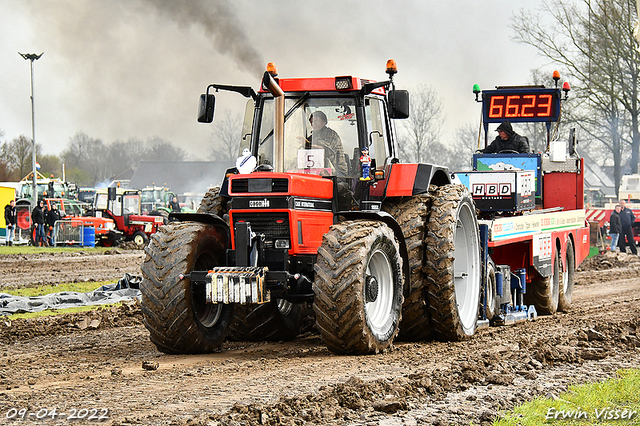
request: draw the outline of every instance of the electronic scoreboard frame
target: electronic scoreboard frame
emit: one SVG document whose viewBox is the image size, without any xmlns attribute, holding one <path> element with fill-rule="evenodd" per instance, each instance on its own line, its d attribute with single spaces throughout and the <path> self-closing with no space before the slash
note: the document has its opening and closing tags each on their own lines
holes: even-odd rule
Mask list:
<svg viewBox="0 0 640 426">
<path fill-rule="evenodd" d="M 557 122 L 560 116 L 561 90 L 556 88 L 517 87 L 508 88 L 482 91 L 482 99 L 483 119 L 484 123 L 500 123 L 506 120 L 513 122 Z"/>
</svg>

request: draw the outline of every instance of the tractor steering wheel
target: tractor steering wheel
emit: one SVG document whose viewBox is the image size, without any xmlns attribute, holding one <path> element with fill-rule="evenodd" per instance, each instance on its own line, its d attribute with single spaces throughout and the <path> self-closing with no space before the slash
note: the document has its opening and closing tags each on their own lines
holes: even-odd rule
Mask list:
<svg viewBox="0 0 640 426">
<path fill-rule="evenodd" d="M 499 154 L 506 153 L 510 153 L 519 154 L 519 152 L 515 150 L 509 149 L 504 149 L 506 150 L 502 150 L 498 152 Z"/>
</svg>

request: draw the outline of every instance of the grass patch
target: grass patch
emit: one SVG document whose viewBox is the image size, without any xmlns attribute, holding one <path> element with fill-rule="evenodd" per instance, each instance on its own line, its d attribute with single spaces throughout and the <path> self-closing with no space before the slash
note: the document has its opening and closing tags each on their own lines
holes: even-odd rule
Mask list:
<svg viewBox="0 0 640 426">
<path fill-rule="evenodd" d="M 113 247 L 110 248 L 106 247 L 90 247 L 68 246 L 45 247 L 27 246 L 29 245 L 10 246 L 0 245 L 0 255 L 15 254 L 31 254 L 42 253 L 81 252 L 103 252 L 107 250 L 113 249 Z"/>
<path fill-rule="evenodd" d="M 571 386 L 568 392 L 561 394 L 556 401 L 541 397 L 517 407 L 511 412 L 505 414 L 503 418 L 495 422 L 493 426 L 532 426 L 544 424 L 549 424 L 561 426 L 570 425 L 578 425 L 582 426 L 612 424 L 640 425 L 640 369 L 619 370 L 616 377 L 599 383 Z"/>
<path fill-rule="evenodd" d="M 116 283 L 119 280 L 109 280 L 111 281 L 93 282 L 84 282 L 49 285 L 35 287 L 15 289 L 8 290 L 4 290 L 1 292 L 16 296 L 28 297 L 41 296 L 54 293 L 65 292 L 67 291 L 84 293 L 92 291 L 104 285 Z"/>
</svg>

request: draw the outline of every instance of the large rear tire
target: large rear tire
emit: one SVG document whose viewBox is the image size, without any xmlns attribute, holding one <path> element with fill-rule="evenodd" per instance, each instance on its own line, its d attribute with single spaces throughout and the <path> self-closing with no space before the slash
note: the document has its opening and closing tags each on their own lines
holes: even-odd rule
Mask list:
<svg viewBox="0 0 640 426">
<path fill-rule="evenodd" d="M 461 340 L 469 337 L 475 333 L 478 316 L 481 288 L 481 269 L 479 231 L 473 201 L 466 187 L 452 184 L 437 188 L 432 197 L 433 201 L 428 224 L 428 230 L 425 242 L 427 252 L 425 268 L 429 285 L 428 297 L 433 329 L 441 340 Z"/>
<path fill-rule="evenodd" d="M 203 198 L 199 207 L 196 213 L 203 213 L 214 214 L 218 216 L 228 222 L 228 213 L 227 198 L 220 195 L 220 187 L 214 187 L 209 189 Z"/>
<path fill-rule="evenodd" d="M 316 275 L 314 283 L 314 302 L 313 306 L 316 316 L 317 325 L 327 346 L 332 352 L 344 354 L 367 354 L 378 353 L 390 347 L 398 332 L 403 300 L 403 291 L 402 259 L 393 231 L 385 224 L 373 221 L 347 221 L 331 227 L 328 233 L 324 235 L 322 244 L 318 251 L 318 258 L 315 268 Z"/>
<path fill-rule="evenodd" d="M 553 250 L 554 252 L 553 256 L 552 275 L 548 277 L 544 277 L 533 280 L 527 287 L 527 291 L 524 295 L 524 303 L 528 305 L 534 305 L 538 314 L 546 314 L 550 315 L 555 313 L 558 309 L 560 288 L 560 256 L 557 248 L 554 244 Z"/>
<path fill-rule="evenodd" d="M 566 245 L 566 260 L 561 278 L 558 306 L 558 311 L 567 312 L 570 310 L 572 302 L 572 296 L 574 288 L 575 280 L 574 276 L 575 272 L 575 255 L 571 239 L 568 239 Z"/>
<path fill-rule="evenodd" d="M 257 305 L 236 305 L 234 309 L 234 316 L 230 326 L 229 339 L 237 341 L 286 341 L 293 340 L 299 334 L 302 322 L 303 312 L 303 305 L 289 302 L 283 299 L 277 299 L 269 303 Z"/>
<path fill-rule="evenodd" d="M 402 320 L 399 331 L 398 339 L 406 341 L 422 341 L 430 339 L 433 334 L 430 319 L 427 290 L 428 286 L 423 270 L 425 259 L 425 251 L 424 242 L 429 211 L 431 204 L 431 196 L 422 195 L 413 197 L 400 203 L 385 208 L 396 220 L 402 229 L 408 253 L 410 275 L 405 285 L 409 287 L 407 296 L 404 301 L 402 309 Z"/>
<path fill-rule="evenodd" d="M 192 271 L 205 271 L 213 267 L 222 265 L 226 248 L 214 227 L 198 223 L 184 222 L 164 226 L 152 236 L 151 242 L 145 249 L 147 256 L 141 267 L 143 278 L 140 288 L 142 295 L 142 309 L 145 327 L 149 330 L 151 340 L 160 351 L 167 353 L 206 353 L 217 350 L 226 337 L 233 312 L 233 305 L 206 303 L 204 285 L 193 284 L 188 278 L 180 278 L 180 274 L 186 274 Z"/>
</svg>

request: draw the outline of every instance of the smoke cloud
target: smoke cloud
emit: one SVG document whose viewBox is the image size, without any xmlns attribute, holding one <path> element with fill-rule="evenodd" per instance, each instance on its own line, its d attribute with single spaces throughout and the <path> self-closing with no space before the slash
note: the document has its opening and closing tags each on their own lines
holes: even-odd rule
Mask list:
<svg viewBox="0 0 640 426">
<path fill-rule="evenodd" d="M 202 0 L 142 0 L 147 4 L 155 8 L 161 13 L 187 27 L 193 24 L 200 24 L 209 36 L 213 37 L 213 46 L 218 52 L 229 55 L 246 70 L 256 75 L 260 74 L 264 67 L 264 62 L 261 55 L 252 46 L 243 29 L 243 25 L 230 7 L 229 3 L 223 0 L 206 1 Z"/>
</svg>

